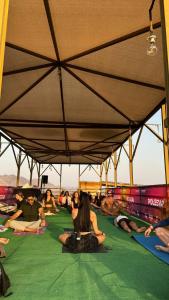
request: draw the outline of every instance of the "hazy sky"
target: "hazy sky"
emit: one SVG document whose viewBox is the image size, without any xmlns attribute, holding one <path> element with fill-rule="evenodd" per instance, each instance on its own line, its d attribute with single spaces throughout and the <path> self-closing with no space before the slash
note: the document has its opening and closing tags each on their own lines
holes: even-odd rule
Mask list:
<svg viewBox="0 0 169 300">
<path fill-rule="evenodd" d="M 145 128 L 144 129 L 137 150 L 134 161 L 134 183 L 139 184 L 161 184 L 165 183 L 164 162 L 163 150 L 163 146 L 161 142 L 158 142 L 157 138 Z M 15 161 L 11 147 L 10 147 L 0 159 L 0 175 L 9 175 L 13 174 L 16 175 L 17 170 Z M 62 175 L 62 184 L 64 187 L 67 186 L 78 187 L 78 166 L 73 166 L 64 165 Z M 129 182 L 129 164 L 128 159 L 123 149 L 122 152 L 118 168 L 118 182 Z M 151 124 L 159 124 L 159 133 L 157 126 L 152 125 L 153 129 L 160 134 L 162 130 L 161 125 L 161 111 L 159 111 L 146 123 Z M 88 167 L 86 172 L 81 176 L 81 181 L 99 181 L 99 178 L 92 169 L 90 171 Z M 49 176 L 49 182 L 59 186 L 59 177 L 55 171 L 50 171 L 49 169 L 43 174 Z M 29 171 L 27 162 L 25 161 L 21 168 L 21 176 L 29 178 Z M 113 181 L 113 167 L 112 164 L 108 176 L 108 181 Z M 135 144 L 138 133 L 133 136 L 133 144 Z M 36 168 L 33 174 L 33 178 L 37 178 Z M 80 166 L 82 171 L 86 166 Z M 96 165 L 95 168 L 99 173 L 99 165 L 97 169 Z M 2 144 L 2 150 L 5 146 L 5 144 Z M 128 147 L 128 143 L 126 143 L 126 150 Z M 59 166 L 55 165 L 58 170 L 59 170 Z M 103 173 L 103 179 L 105 176 Z M 45 170 L 45 164 L 44 167 Z"/>
</svg>

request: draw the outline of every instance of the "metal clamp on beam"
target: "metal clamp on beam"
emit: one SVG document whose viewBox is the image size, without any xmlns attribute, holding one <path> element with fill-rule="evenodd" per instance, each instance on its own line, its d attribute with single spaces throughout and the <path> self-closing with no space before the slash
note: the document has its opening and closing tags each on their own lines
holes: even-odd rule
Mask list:
<svg viewBox="0 0 169 300">
<path fill-rule="evenodd" d="M 169 128 L 169 117 L 167 117 L 164 121 L 164 126 L 165 128 Z"/>
</svg>

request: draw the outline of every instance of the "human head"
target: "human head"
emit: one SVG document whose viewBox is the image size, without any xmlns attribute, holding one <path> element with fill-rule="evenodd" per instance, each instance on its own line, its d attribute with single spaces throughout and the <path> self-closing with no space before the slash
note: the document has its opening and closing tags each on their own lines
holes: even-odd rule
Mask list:
<svg viewBox="0 0 169 300">
<path fill-rule="evenodd" d="M 67 190 L 65 193 L 65 196 L 69 196 L 69 192 Z"/>
<path fill-rule="evenodd" d="M 107 192 L 107 196 L 110 197 L 114 196 L 113 195 L 113 194 L 112 190 L 108 190 Z"/>
<path fill-rule="evenodd" d="M 21 192 L 17 192 L 15 196 L 17 200 L 22 201 L 24 197 L 23 193 Z"/>
<path fill-rule="evenodd" d="M 49 194 L 51 198 L 52 195 L 53 196 L 51 189 L 47 189 L 45 193 L 46 198 Z"/>
<path fill-rule="evenodd" d="M 76 190 L 73 194 L 72 198 L 74 199 L 75 198 L 79 198 L 79 194 Z"/>
<path fill-rule="evenodd" d="M 27 198 L 27 202 L 31 205 L 33 205 L 36 198 L 35 197 L 33 194 L 30 194 Z"/>
<path fill-rule="evenodd" d="M 89 207 L 90 210 L 90 201 L 88 193 L 84 192 L 82 192 L 80 196 L 80 207 L 85 207 L 85 208 Z"/>
</svg>

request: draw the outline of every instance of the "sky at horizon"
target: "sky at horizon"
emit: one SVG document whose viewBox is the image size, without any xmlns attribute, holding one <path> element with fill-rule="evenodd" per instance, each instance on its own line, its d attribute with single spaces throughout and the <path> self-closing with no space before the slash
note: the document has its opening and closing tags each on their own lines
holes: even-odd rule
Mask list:
<svg viewBox="0 0 169 300">
<path fill-rule="evenodd" d="M 163 145 L 158 140 L 149 130 L 144 127 L 142 134 L 136 153 L 133 164 L 134 182 L 136 184 L 146 185 L 159 184 L 164 184 L 165 182 L 164 160 L 163 149 Z M 16 165 L 13 153 L 10 146 L 6 151 L 0 158 L 0 175 L 17 175 L 17 170 Z M 62 170 L 62 186 L 69 187 L 78 188 L 78 181 L 79 165 L 63 165 Z M 127 156 L 123 149 L 122 151 L 117 171 L 118 177 L 118 182 L 129 183 L 129 164 Z M 95 166 L 96 173 L 92 168 L 88 168 L 81 177 L 81 181 L 100 181 L 99 176 L 95 174 L 98 172 L 99 174 L 100 166 Z M 154 125 L 151 125 L 152 130 L 153 129 L 162 136 L 161 115 L 160 109 L 146 124 L 158 124 L 158 126 Z M 55 171 L 48 168 L 43 175 L 48 175 L 48 181 L 54 185 L 59 186 L 59 181 L 60 179 L 58 175 Z M 29 183 L 29 171 L 28 164 L 25 160 L 21 168 L 20 176 L 26 177 Z M 113 166 L 111 163 L 108 175 L 108 180 L 114 182 L 114 174 Z M 137 137 L 139 132 L 133 135 L 133 145 L 135 145 Z M 37 178 L 36 166 L 33 173 L 33 178 Z M 7 144 L 4 143 L 4 139 L 2 139 L 3 144 L 1 149 L 3 150 Z M 86 167 L 86 165 L 81 165 L 81 173 Z M 126 142 L 125 145 L 126 150 L 128 150 L 128 142 Z M 55 165 L 58 171 L 60 170 L 60 165 Z M 103 171 L 103 181 L 105 178 L 105 174 Z M 46 165 L 43 165 L 43 170 L 45 169 Z"/>
</svg>

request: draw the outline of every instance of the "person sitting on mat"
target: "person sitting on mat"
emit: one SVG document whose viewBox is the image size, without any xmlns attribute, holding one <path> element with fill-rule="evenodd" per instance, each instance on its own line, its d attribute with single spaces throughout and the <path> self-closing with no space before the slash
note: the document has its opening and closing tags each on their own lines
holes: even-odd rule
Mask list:
<svg viewBox="0 0 169 300">
<path fill-rule="evenodd" d="M 107 196 L 107 197 L 104 198 L 101 203 L 101 211 L 104 212 L 102 213 L 106 215 L 117 216 L 119 214 L 121 209 L 122 209 L 122 205 L 119 201 L 114 199 L 112 195 L 113 194 L 109 192 Z"/>
<path fill-rule="evenodd" d="M 129 233 L 131 233 L 132 230 L 136 231 L 137 233 L 144 232 L 146 229 L 146 227 L 138 227 L 136 223 L 128 218 L 127 216 L 123 215 L 118 215 L 114 220 L 114 225 L 117 227 L 119 227 L 125 231 Z"/>
<path fill-rule="evenodd" d="M 105 234 L 101 231 L 98 229 L 97 220 L 96 214 L 90 209 L 90 204 L 89 197 L 87 193 L 81 193 L 80 198 L 80 204 L 79 208 L 74 208 L 72 211 L 72 216 L 74 227 L 74 232 L 72 233 L 66 233 L 59 235 L 59 239 L 63 245 L 64 244 L 70 251 L 75 253 L 80 252 L 93 252 L 97 251 L 99 244 L 103 243 L 105 239 Z M 94 232 L 91 231 L 93 230 Z"/>
<path fill-rule="evenodd" d="M 158 237 L 164 244 L 165 246 L 160 245 L 156 245 L 155 248 L 158 250 L 162 251 L 167 252 L 169 253 L 169 229 L 164 227 L 166 227 L 169 226 L 169 217 L 153 225 L 150 225 L 145 232 L 145 236 L 148 238 L 152 230 L 155 230 L 155 233 Z"/>
<path fill-rule="evenodd" d="M 60 212 L 59 211 L 56 206 L 55 200 L 51 190 L 49 189 L 47 189 L 45 193 L 43 198 L 42 199 L 42 206 L 45 214 L 48 215 L 56 214 L 56 212 Z"/>
<path fill-rule="evenodd" d="M 34 195 L 31 195 L 27 198 L 27 202 L 22 203 L 19 210 L 12 216 L 8 219 L 5 225 L 6 228 L 11 227 L 9 228 L 13 228 L 15 231 L 36 232 L 39 228 L 41 226 L 45 226 L 45 217 L 42 206 L 36 201 Z M 23 221 L 20 221 L 16 220 L 22 213 L 23 215 Z M 39 220 L 39 215 L 42 218 L 40 219 Z"/>
<path fill-rule="evenodd" d="M 76 190 L 73 194 L 71 201 L 71 204 L 72 210 L 78 208 L 80 204 L 79 194 Z"/>
<path fill-rule="evenodd" d="M 25 202 L 23 193 L 21 192 L 17 192 L 15 196 L 16 198 L 16 200 L 17 210 L 21 209 L 20 208 L 21 205 L 23 205 L 21 204 Z"/>
</svg>

